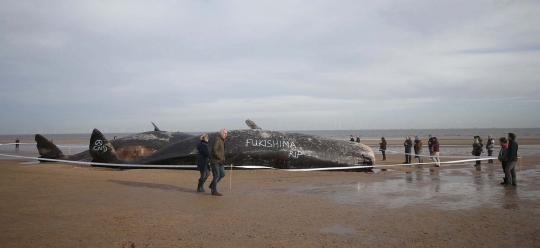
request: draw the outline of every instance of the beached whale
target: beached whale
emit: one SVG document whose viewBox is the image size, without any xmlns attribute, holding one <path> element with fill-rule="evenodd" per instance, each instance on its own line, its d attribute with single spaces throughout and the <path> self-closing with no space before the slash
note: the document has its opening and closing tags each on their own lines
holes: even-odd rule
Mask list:
<svg viewBox="0 0 540 248">
<path fill-rule="evenodd" d="M 285 169 L 317 168 L 368 165 L 373 165 L 375 161 L 374 153 L 371 148 L 360 143 L 330 139 L 312 135 L 264 130 L 249 120 L 245 122 L 253 129 L 245 130 L 229 130 L 225 143 L 225 150 L 226 164 L 243 165 L 254 165 Z M 197 153 L 196 146 L 201 141 L 199 137 L 188 138 L 169 145 L 158 150 L 151 155 L 135 161 L 125 161 L 118 156 L 115 145 L 108 141 L 98 129 L 94 129 L 90 141 L 90 152 L 94 162 L 122 164 L 169 165 L 196 165 Z M 209 146 L 220 133 L 208 133 L 210 139 Z"/>
<path fill-rule="evenodd" d="M 152 131 L 135 134 L 110 141 L 116 149 L 116 152 L 119 157 L 124 160 L 129 161 L 137 160 L 150 155 L 156 151 L 168 145 L 184 139 L 193 137 L 193 135 L 180 132 L 172 132 L 162 131 L 152 122 L 155 131 Z M 52 142 L 40 134 L 36 134 L 35 137 L 36 145 L 41 158 L 56 159 L 75 161 L 92 161 L 92 156 L 88 150 L 69 156 L 64 155 L 62 151 Z"/>
</svg>

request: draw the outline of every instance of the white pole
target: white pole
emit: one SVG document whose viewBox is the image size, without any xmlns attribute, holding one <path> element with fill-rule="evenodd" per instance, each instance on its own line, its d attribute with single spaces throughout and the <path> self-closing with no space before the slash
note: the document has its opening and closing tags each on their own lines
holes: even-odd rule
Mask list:
<svg viewBox="0 0 540 248">
<path fill-rule="evenodd" d="M 231 169 L 230 173 L 231 171 L 230 176 L 230 186 L 229 188 L 231 191 L 232 187 L 232 178 L 233 164 L 231 164 Z"/>
</svg>

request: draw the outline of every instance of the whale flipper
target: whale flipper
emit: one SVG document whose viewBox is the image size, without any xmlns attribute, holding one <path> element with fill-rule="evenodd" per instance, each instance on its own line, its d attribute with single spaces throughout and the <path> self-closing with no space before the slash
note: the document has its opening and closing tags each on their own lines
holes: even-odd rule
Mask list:
<svg viewBox="0 0 540 248">
<path fill-rule="evenodd" d="M 36 134 L 35 137 L 36 145 L 41 158 L 56 159 L 65 159 L 66 157 L 60 149 L 53 143 L 49 140 L 43 136 L 39 134 Z"/>
<path fill-rule="evenodd" d="M 162 131 L 152 122 L 151 122 L 154 127 L 154 131 Z"/>
<path fill-rule="evenodd" d="M 249 127 L 251 128 L 249 129 L 263 129 L 260 127 L 251 120 L 249 119 L 248 119 L 245 121 L 248 126 Z"/>
<path fill-rule="evenodd" d="M 92 133 L 89 146 L 89 150 L 94 162 L 111 163 L 124 163 L 124 161 L 120 160 L 117 156 L 116 152 L 113 146 L 98 129 L 94 129 Z"/>
</svg>

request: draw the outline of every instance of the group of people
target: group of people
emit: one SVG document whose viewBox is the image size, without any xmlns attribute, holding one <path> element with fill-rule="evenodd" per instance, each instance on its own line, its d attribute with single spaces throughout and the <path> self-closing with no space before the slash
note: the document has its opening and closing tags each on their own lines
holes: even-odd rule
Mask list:
<svg viewBox="0 0 540 248">
<path fill-rule="evenodd" d="M 473 149 L 472 148 L 471 154 L 474 156 L 479 157 L 483 151 L 483 145 L 482 140 L 480 136 L 474 136 L 474 141 L 472 145 Z M 488 151 L 488 156 L 492 156 L 494 148 L 494 139 L 493 139 L 491 134 L 489 134 L 487 143 L 486 148 Z M 475 166 L 477 166 L 481 165 L 481 161 L 480 160 L 476 160 Z M 487 163 L 493 163 L 493 159 L 489 159 Z"/>
<path fill-rule="evenodd" d="M 516 137 L 514 133 L 508 133 L 508 138 L 503 137 L 498 140 L 501 147 L 498 157 L 498 160 L 502 163 L 502 167 L 505 175 L 501 184 L 505 186 L 516 186 L 516 178 L 515 167 L 518 158 L 517 153 L 518 149 L 518 145 L 515 141 Z M 423 142 L 417 135 L 415 138 L 414 145 L 409 136 L 406 136 L 403 144 L 405 148 L 405 160 L 404 164 L 411 164 L 411 148 L 414 148 L 415 158 L 418 158 L 419 163 L 423 163 L 422 150 Z M 434 161 L 436 167 L 440 167 L 439 148 L 439 143 L 436 137 L 429 135 L 428 145 L 430 153 L 430 159 Z M 483 146 L 481 136 L 474 136 L 473 149 L 471 153 L 474 156 L 479 157 L 483 151 Z M 488 151 L 488 155 L 490 158 L 493 154 L 494 146 L 494 140 L 491 134 L 488 137 L 486 148 Z M 380 147 L 383 157 L 382 161 L 386 160 L 385 152 L 387 143 L 384 137 L 381 137 Z M 475 162 L 475 166 L 479 166 L 481 163 L 479 159 Z M 493 159 L 488 159 L 488 163 L 493 163 Z"/>
<path fill-rule="evenodd" d="M 208 147 L 209 138 L 208 134 L 201 135 L 200 142 L 197 146 L 198 153 L 197 162 L 197 168 L 200 173 L 200 177 L 198 181 L 197 192 L 205 192 L 204 188 L 204 184 L 209 176 L 209 173 L 212 172 L 213 178 L 209 186 L 212 195 L 217 196 L 222 196 L 222 194 L 217 191 L 217 185 L 221 179 L 225 178 L 224 162 L 225 164 L 225 139 L 227 136 L 227 129 L 222 129 L 219 134 L 215 139 L 210 150 Z"/>
<path fill-rule="evenodd" d="M 414 144 L 410 137 L 411 136 L 406 136 L 403 144 L 405 148 L 405 160 L 404 164 L 411 164 L 412 153 L 411 149 L 414 149 L 415 158 L 418 158 L 418 163 L 424 163 L 423 158 L 423 142 L 419 136 L 415 136 Z M 439 143 L 436 137 L 429 135 L 428 146 L 429 147 L 430 159 L 436 162 L 435 166 L 438 167 L 440 166 L 439 149 Z M 386 150 L 386 140 L 382 136 L 380 144 L 380 150 Z M 387 159 L 383 151 L 383 161 Z"/>
<path fill-rule="evenodd" d="M 356 139 L 356 141 L 353 136 L 354 135 L 350 135 L 350 140 L 351 142 L 355 142 L 360 143 L 360 138 L 357 134 Z"/>
</svg>

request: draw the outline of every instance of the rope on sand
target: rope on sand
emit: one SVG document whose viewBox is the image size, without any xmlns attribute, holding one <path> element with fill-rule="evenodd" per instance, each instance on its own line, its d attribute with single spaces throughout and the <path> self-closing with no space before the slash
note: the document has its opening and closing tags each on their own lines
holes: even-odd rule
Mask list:
<svg viewBox="0 0 540 248">
<path fill-rule="evenodd" d="M 109 167 L 132 168 L 156 168 L 179 169 L 193 169 L 197 167 L 196 165 L 156 165 L 134 164 L 125 164 L 107 163 L 91 162 L 75 161 L 43 158 L 24 156 L 5 154 L 0 154 L 0 156 L 15 158 L 38 160 L 42 161 L 57 162 L 76 164 Z M 297 171 L 320 171 L 343 170 L 349 170 L 371 168 L 379 168 L 399 166 L 428 165 L 437 164 L 437 162 L 431 162 L 429 163 L 422 163 L 400 164 L 376 165 L 363 165 L 355 166 L 333 167 L 316 168 L 298 169 L 279 169 L 272 167 L 251 165 L 233 166 L 237 168 L 250 169 L 270 169 L 296 172 Z M 480 159 L 470 159 L 438 162 L 440 164 L 451 164 L 471 162 L 479 160 L 487 160 L 491 158 L 482 158 Z M 224 165 L 232 170 L 233 165 Z"/>
</svg>

